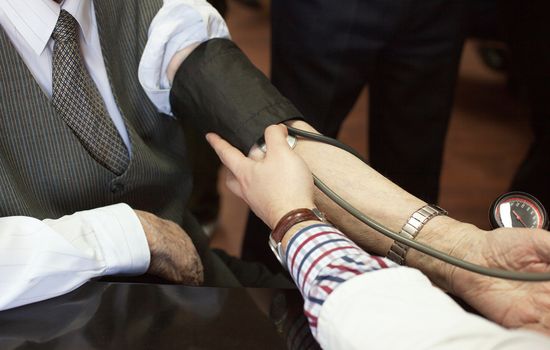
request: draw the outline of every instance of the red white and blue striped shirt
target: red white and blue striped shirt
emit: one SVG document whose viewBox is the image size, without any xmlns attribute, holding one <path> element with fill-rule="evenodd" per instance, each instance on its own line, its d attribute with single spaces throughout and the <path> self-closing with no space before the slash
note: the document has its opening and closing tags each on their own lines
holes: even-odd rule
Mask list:
<svg viewBox="0 0 550 350">
<path fill-rule="evenodd" d="M 315 224 L 302 229 L 289 241 L 285 258 L 288 267 L 305 300 L 304 308 L 312 333 L 322 348 L 344 350 L 369 348 L 398 348 L 402 349 L 433 348 L 450 350 L 469 349 L 550 349 L 548 338 L 531 332 L 505 329 L 480 317 L 466 312 L 441 290 L 432 286 L 428 278 L 417 270 L 405 267 L 380 271 L 368 275 L 364 273 L 398 265 L 384 258 L 373 256 L 363 251 L 334 227 L 323 224 Z M 293 338 L 302 348 L 311 343 L 293 333 Z M 339 287 L 338 292 L 329 297 Z"/>
<path fill-rule="evenodd" d="M 384 268 L 399 266 L 388 259 L 370 255 L 364 251 L 337 229 L 329 225 L 323 224 L 314 224 L 302 229 L 291 238 L 288 244 L 285 256 L 288 269 L 304 298 L 304 312 L 309 322 L 312 333 L 316 337 L 317 329 L 317 322 L 322 305 L 330 294 L 343 283 L 355 277 L 370 271 L 378 270 Z"/>
</svg>

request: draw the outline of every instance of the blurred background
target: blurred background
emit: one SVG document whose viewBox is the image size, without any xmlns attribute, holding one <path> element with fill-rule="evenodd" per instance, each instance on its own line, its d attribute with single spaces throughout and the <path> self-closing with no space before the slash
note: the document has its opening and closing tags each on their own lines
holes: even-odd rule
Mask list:
<svg viewBox="0 0 550 350">
<path fill-rule="evenodd" d="M 499 33 L 495 7 L 496 1 L 471 1 L 465 21 L 467 34 L 461 56 L 449 127 L 445 143 L 439 195 L 439 204 L 449 211 L 450 215 L 457 219 L 472 223 L 481 228 L 489 229 L 488 211 L 491 204 L 500 194 L 507 192 L 514 176 L 528 151 L 533 138 L 530 121 L 529 104 L 524 96 L 522 85 L 516 81 L 515 75 L 509 64 L 508 50 Z M 232 37 L 257 67 L 269 76 L 270 72 L 271 29 L 270 2 L 266 0 L 227 0 L 225 14 Z M 220 198 L 219 216 L 211 224 L 212 231 L 211 242 L 212 247 L 222 248 L 232 255 L 241 256 L 242 244 L 248 213 L 246 205 L 227 190 L 224 184 L 225 169 L 221 168 L 218 183 Z M 364 88 L 345 121 L 338 135 L 339 139 L 355 148 L 368 158 L 367 132 L 369 124 L 368 105 L 368 88 Z M 548 174 L 544 174 L 543 178 L 549 179 Z"/>
</svg>

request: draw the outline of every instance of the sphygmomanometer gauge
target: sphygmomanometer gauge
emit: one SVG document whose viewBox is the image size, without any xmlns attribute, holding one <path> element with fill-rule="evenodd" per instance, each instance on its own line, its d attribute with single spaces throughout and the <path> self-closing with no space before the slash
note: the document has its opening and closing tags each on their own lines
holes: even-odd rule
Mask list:
<svg viewBox="0 0 550 350">
<path fill-rule="evenodd" d="M 491 207 L 489 215 L 491 224 L 493 228 L 505 227 L 508 228 L 529 228 L 548 229 L 548 215 L 542 203 L 533 196 L 524 192 L 515 191 L 504 194 L 497 198 Z"/>
</svg>

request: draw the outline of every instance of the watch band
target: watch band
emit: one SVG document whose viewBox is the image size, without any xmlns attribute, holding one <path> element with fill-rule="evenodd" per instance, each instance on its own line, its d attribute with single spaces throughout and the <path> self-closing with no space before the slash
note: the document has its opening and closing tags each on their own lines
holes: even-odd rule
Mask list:
<svg viewBox="0 0 550 350">
<path fill-rule="evenodd" d="M 284 261 L 281 242 L 284 236 L 290 228 L 299 223 L 312 220 L 326 222 L 325 217 L 321 211 L 316 208 L 311 209 L 305 208 L 299 208 L 291 211 L 281 218 L 272 232 L 269 237 L 269 246 L 282 266 L 286 268 L 286 265 Z"/>
<path fill-rule="evenodd" d="M 408 238 L 413 239 L 417 236 L 420 231 L 427 222 L 434 217 L 441 215 L 446 215 L 449 213 L 440 207 L 432 204 L 433 205 L 426 205 L 413 213 L 409 218 L 399 233 L 401 235 Z M 390 249 L 386 255 L 386 257 L 398 264 L 403 265 L 405 262 L 406 255 L 410 247 L 397 241 L 394 241 Z"/>
<path fill-rule="evenodd" d="M 281 218 L 272 232 L 271 235 L 275 242 L 279 243 L 290 228 L 295 225 L 301 222 L 311 220 L 319 220 L 320 218 L 312 209 L 304 208 L 299 208 L 291 211 L 285 215 Z M 315 208 L 315 210 L 319 210 Z"/>
</svg>

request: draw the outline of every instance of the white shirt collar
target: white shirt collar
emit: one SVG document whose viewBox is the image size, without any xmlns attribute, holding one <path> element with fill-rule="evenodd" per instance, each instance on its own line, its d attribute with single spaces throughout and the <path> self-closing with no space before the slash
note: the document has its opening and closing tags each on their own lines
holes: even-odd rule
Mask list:
<svg viewBox="0 0 550 350">
<path fill-rule="evenodd" d="M 46 47 L 50 39 L 58 19 L 61 9 L 68 11 L 77 21 L 81 28 L 81 32 L 87 44 L 90 42 L 92 34 L 92 4 L 91 0 L 63 0 L 60 5 L 52 0 L 1 0 L 0 7 L 5 13 L 8 19 L 13 25 L 17 31 L 33 50 L 39 56 Z"/>
</svg>

